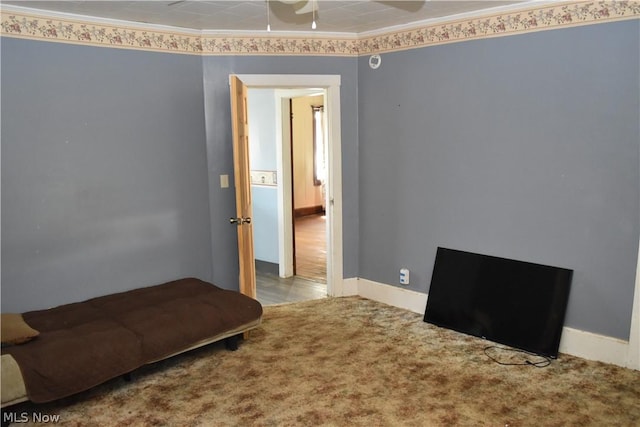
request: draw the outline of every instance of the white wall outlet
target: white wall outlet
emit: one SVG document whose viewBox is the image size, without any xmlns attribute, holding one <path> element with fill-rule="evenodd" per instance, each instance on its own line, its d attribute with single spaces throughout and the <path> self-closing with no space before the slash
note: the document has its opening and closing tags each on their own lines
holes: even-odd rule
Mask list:
<svg viewBox="0 0 640 427">
<path fill-rule="evenodd" d="M 407 268 L 403 268 L 401 269 L 400 270 L 400 284 L 405 285 L 409 285 L 409 276 L 410 274 L 408 269 Z"/>
<path fill-rule="evenodd" d="M 277 175 L 276 171 L 254 170 L 250 171 L 251 179 L 251 185 L 272 186 L 277 186 Z"/>
</svg>

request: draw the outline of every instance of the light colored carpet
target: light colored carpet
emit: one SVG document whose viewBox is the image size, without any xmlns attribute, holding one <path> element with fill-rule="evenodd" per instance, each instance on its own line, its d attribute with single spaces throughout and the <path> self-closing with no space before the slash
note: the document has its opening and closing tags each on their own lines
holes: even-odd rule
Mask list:
<svg viewBox="0 0 640 427">
<path fill-rule="evenodd" d="M 130 383 L 117 379 L 90 391 L 54 404 L 16 406 L 13 411 L 61 416 L 59 425 L 84 426 L 139 425 L 178 426 L 471 426 L 640 426 L 640 372 L 564 355 L 545 368 L 526 366 L 502 366 L 490 360 L 482 350 L 491 343 L 424 323 L 420 315 L 357 297 L 332 298 L 265 308 L 263 325 L 251 333 L 236 352 L 229 352 L 219 343 L 134 372 Z M 493 351 L 503 361 L 522 362 L 524 357 L 507 351 Z"/>
</svg>

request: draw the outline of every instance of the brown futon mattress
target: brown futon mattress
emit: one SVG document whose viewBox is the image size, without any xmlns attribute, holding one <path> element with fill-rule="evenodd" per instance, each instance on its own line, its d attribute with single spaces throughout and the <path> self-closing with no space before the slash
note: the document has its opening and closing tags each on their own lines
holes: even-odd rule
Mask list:
<svg viewBox="0 0 640 427">
<path fill-rule="evenodd" d="M 260 320 L 263 310 L 259 302 L 237 292 L 225 290 L 195 278 L 187 278 L 163 284 L 105 296 L 44 310 L 23 313 L 26 323 L 41 332 L 37 338 L 26 344 L 2 348 L 2 354 L 11 354 L 20 367 L 29 399 L 38 403 L 54 400 L 85 390 L 144 365 L 184 351 L 201 342 Z"/>
</svg>

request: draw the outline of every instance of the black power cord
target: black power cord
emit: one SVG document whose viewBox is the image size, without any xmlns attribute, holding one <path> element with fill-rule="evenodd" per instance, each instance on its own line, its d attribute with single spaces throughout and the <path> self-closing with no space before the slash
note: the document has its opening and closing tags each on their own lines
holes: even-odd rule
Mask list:
<svg viewBox="0 0 640 427">
<path fill-rule="evenodd" d="M 496 346 L 488 346 L 484 348 L 484 354 L 497 364 L 505 366 L 530 366 L 538 368 L 543 368 L 549 366 L 551 363 L 551 358 L 535 354 L 522 350 L 515 349 Z M 491 350 L 497 350 L 498 350 L 516 353 L 523 354 L 529 357 L 537 358 L 537 360 L 532 360 L 528 358 L 521 362 L 503 362 L 499 360 L 495 357 L 488 353 Z"/>
</svg>

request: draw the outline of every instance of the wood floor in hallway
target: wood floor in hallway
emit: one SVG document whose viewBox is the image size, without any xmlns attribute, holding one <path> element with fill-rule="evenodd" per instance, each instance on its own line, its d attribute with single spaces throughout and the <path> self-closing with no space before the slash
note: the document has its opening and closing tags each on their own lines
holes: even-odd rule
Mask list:
<svg viewBox="0 0 640 427">
<path fill-rule="evenodd" d="M 312 280 L 326 283 L 326 277 L 327 273 L 326 268 L 326 216 L 318 214 L 305 216 L 296 219 L 295 224 L 296 260 L 296 275 Z"/>
<path fill-rule="evenodd" d="M 309 300 L 327 297 L 326 274 L 326 217 L 322 215 L 311 215 L 296 219 L 296 249 L 297 275 L 289 278 L 280 278 L 277 273 L 267 272 L 256 270 L 256 277 L 257 299 L 264 305 L 268 305 Z"/>
</svg>

